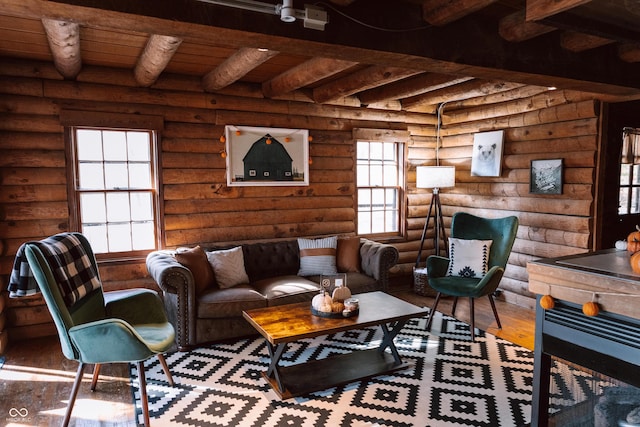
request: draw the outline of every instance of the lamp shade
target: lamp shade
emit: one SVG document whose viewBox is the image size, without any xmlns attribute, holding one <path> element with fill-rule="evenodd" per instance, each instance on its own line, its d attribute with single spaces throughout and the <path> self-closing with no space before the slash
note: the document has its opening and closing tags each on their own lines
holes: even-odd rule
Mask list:
<svg viewBox="0 0 640 427">
<path fill-rule="evenodd" d="M 416 188 L 447 188 L 455 186 L 455 166 L 419 166 L 415 169 L 417 173 L 416 178 Z"/>
</svg>

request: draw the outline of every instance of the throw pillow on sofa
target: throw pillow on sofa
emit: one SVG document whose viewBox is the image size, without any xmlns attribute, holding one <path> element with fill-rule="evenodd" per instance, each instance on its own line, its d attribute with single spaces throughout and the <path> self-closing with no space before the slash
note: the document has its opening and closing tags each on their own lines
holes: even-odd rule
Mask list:
<svg viewBox="0 0 640 427">
<path fill-rule="evenodd" d="M 180 248 L 175 252 L 175 257 L 178 262 L 189 269 L 193 275 L 196 295 L 199 295 L 207 289 L 216 286 L 214 272 L 208 260 L 205 251 L 199 246 L 192 248 Z"/>
<path fill-rule="evenodd" d="M 310 239 L 298 238 L 298 242 L 300 254 L 300 268 L 298 272 L 298 276 L 305 276 L 318 275 L 322 274 L 327 275 L 337 274 L 336 261 L 337 236 L 327 237 L 328 238 Z"/>
<path fill-rule="evenodd" d="M 336 263 L 338 272 L 360 272 L 360 237 L 354 236 L 346 236 L 337 238 Z"/>
<path fill-rule="evenodd" d="M 245 283 L 249 283 L 249 279 L 245 269 L 242 247 L 238 247 L 230 249 L 208 252 L 207 255 L 208 260 L 212 267 L 219 287 L 224 289 Z"/>
</svg>

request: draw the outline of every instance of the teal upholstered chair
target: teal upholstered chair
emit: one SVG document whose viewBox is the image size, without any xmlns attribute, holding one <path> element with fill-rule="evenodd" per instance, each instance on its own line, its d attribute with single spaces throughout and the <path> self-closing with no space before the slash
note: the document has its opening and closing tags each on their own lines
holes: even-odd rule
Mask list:
<svg viewBox="0 0 640 427">
<path fill-rule="evenodd" d="M 136 362 L 140 380 L 140 389 L 145 425 L 149 425 L 148 406 L 143 362 L 154 356 L 158 356 L 171 386 L 173 381 L 162 353 L 174 345 L 174 328 L 167 320 L 163 305 L 157 293 L 148 289 L 136 289 L 103 293 L 94 254 L 87 239 L 81 233 L 64 233 L 36 242 L 28 242 L 21 248 L 53 318 L 60 340 L 63 353 L 69 359 L 79 361 L 79 366 L 62 426 L 68 425 L 75 400 L 86 364 L 95 364 L 91 390 L 95 389 L 98 379 L 100 365 L 105 363 Z M 82 283 L 75 296 L 69 296 L 69 283 Z M 55 262 L 53 253 L 58 253 L 58 259 L 64 258 L 64 262 Z M 68 280 L 60 280 L 63 274 L 68 274 Z M 86 275 L 80 279 L 80 274 Z"/>
<path fill-rule="evenodd" d="M 447 276 L 450 259 L 433 255 L 428 257 L 426 265 L 429 286 L 437 292 L 436 297 L 427 322 L 427 329 L 430 329 L 433 316 L 442 295 L 454 296 L 452 311 L 453 316 L 455 313 L 458 297 L 468 297 L 470 305 L 471 331 L 471 340 L 475 340 L 474 299 L 485 296 L 489 299 L 498 328 L 502 328 L 492 295 L 496 290 L 504 273 L 513 244 L 515 240 L 518 226 L 518 220 L 515 216 L 493 219 L 482 218 L 463 212 L 453 214 L 450 237 L 468 240 L 492 240 L 488 259 L 487 272 L 482 278 L 469 277 Z M 479 258 L 482 253 L 478 253 Z"/>
</svg>

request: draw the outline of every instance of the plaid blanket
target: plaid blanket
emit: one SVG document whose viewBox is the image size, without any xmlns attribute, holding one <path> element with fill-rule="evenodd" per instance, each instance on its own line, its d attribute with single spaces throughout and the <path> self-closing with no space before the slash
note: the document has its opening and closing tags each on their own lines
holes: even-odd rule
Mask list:
<svg viewBox="0 0 640 427">
<path fill-rule="evenodd" d="M 39 289 L 25 255 L 25 248 L 27 244 L 36 244 L 42 252 L 51 269 L 65 303 L 68 308 L 92 291 L 101 287 L 98 273 L 96 269 L 77 236 L 70 233 L 62 233 L 43 240 L 25 243 L 18 249 L 11 274 L 8 289 L 10 298 L 32 295 L 40 291 Z"/>
</svg>

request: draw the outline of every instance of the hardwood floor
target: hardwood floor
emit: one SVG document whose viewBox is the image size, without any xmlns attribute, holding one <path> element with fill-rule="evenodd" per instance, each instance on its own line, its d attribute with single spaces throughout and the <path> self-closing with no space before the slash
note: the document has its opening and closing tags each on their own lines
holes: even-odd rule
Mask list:
<svg viewBox="0 0 640 427">
<path fill-rule="evenodd" d="M 503 329 L 498 329 L 489 302 L 488 298 L 480 298 L 475 301 L 475 323 L 476 327 L 498 337 L 532 350 L 534 346 L 535 324 L 535 311 L 527 308 L 496 300 L 496 305 Z M 434 298 L 417 295 L 410 290 L 396 290 L 391 293 L 414 304 L 429 307 L 433 306 Z M 460 298 L 458 303 L 455 317 L 465 322 L 470 323 L 468 300 Z M 442 298 L 436 310 L 450 316 L 453 301 L 451 297 Z"/>
<path fill-rule="evenodd" d="M 39 426 L 60 425 L 65 412 L 68 399 L 78 363 L 65 359 L 61 352 L 57 337 L 48 337 L 26 342 L 12 343 L 5 355 L 5 362 L 0 372 L 0 425 L 15 426 Z M 90 391 L 91 369 L 87 369 L 72 414 L 70 426 L 87 427 L 107 426 L 114 427 L 135 426 L 127 364 L 104 365 L 101 370 L 100 381 L 95 392 Z M 535 313 L 531 310 L 500 301 L 496 302 L 503 328 L 498 331 L 487 297 L 476 301 L 476 327 L 532 350 L 534 341 Z M 418 296 L 408 289 L 394 289 L 393 294 L 417 305 L 431 307 L 434 298 Z M 459 300 L 456 317 L 469 323 L 468 301 Z M 438 310 L 446 314 L 450 314 L 452 298 L 441 300 Z"/>
</svg>

